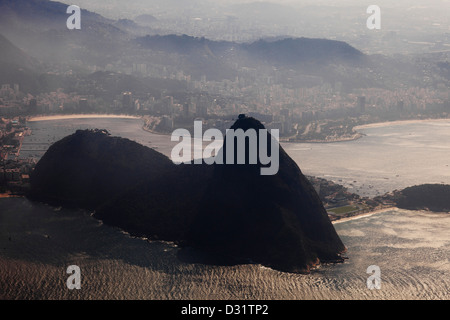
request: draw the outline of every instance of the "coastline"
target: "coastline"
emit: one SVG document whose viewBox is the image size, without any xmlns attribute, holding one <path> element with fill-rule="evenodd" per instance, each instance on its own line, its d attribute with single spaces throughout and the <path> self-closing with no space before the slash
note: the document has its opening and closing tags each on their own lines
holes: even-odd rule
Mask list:
<svg viewBox="0 0 450 320">
<path fill-rule="evenodd" d="M 347 217 L 332 221 L 332 224 L 336 224 L 349 221 L 356 220 L 358 219 L 368 217 L 377 214 L 390 211 L 395 211 L 400 210 L 399 208 L 395 207 L 389 207 L 387 208 L 377 209 L 373 211 L 372 211 L 362 214 L 349 217 Z"/>
<path fill-rule="evenodd" d="M 337 220 L 331 221 L 332 224 L 336 224 L 349 221 L 356 220 L 358 219 L 368 217 L 377 214 L 390 211 L 396 211 L 401 209 L 397 207 L 387 207 L 389 208 L 384 208 L 364 213 L 365 214 L 356 215 L 348 217 L 341 218 Z M 13 194 L 6 192 L 8 193 L 0 193 L 0 199 L 15 198 L 24 198 L 24 196 L 23 195 Z"/>
<path fill-rule="evenodd" d="M 438 119 L 432 118 L 427 119 L 419 119 L 401 120 L 378 122 L 360 125 L 354 126 L 353 129 L 356 133 L 351 137 L 337 138 L 333 140 L 289 140 L 281 138 L 279 140 L 280 143 L 314 143 L 321 144 L 334 143 L 355 141 L 362 138 L 367 135 L 357 130 L 384 127 L 393 125 L 410 124 L 420 123 L 427 122 L 432 122 L 441 123 L 450 122 L 450 118 L 440 118 Z M 162 135 L 166 135 L 170 136 L 170 133 L 159 132 L 143 127 L 141 128 L 145 131 L 155 134 Z"/>
<path fill-rule="evenodd" d="M 320 144 L 333 143 L 345 142 L 354 141 L 359 139 L 365 136 L 366 135 L 362 133 L 358 133 L 353 136 L 354 137 L 337 138 L 333 140 L 284 140 L 280 139 L 280 143 L 316 143 Z"/>
<path fill-rule="evenodd" d="M 344 142 L 355 141 L 367 135 L 358 131 L 359 130 L 373 128 L 379 128 L 394 125 L 410 124 L 414 124 L 426 122 L 432 122 L 441 123 L 450 122 L 450 118 L 441 118 L 437 119 L 433 118 L 427 119 L 418 119 L 404 120 L 400 120 L 381 122 L 372 123 L 354 126 L 353 128 L 357 133 L 354 137 L 342 138 L 338 138 L 334 140 L 315 140 L 293 141 L 279 141 L 285 143 L 333 143 Z"/>
<path fill-rule="evenodd" d="M 127 115 L 123 114 L 124 115 L 116 114 L 72 114 L 68 115 L 52 115 L 34 116 L 27 119 L 28 122 L 44 121 L 59 120 L 77 119 L 92 118 L 114 118 L 135 119 L 139 119 L 142 117 L 138 116 Z"/>
<path fill-rule="evenodd" d="M 427 122 L 437 122 L 435 123 L 444 122 L 450 122 L 450 118 L 441 118 L 437 119 L 431 118 L 429 119 L 418 119 L 404 120 L 400 120 L 381 122 L 372 123 L 368 124 L 360 125 L 353 127 L 354 130 L 384 127 L 387 126 L 405 124 L 413 124 Z"/>
<path fill-rule="evenodd" d="M 431 122 L 442 123 L 449 122 L 450 118 L 441 118 L 437 119 L 433 118 L 427 119 L 420 119 L 400 120 L 380 122 L 358 125 L 353 127 L 353 130 L 357 132 L 351 137 L 337 138 L 333 140 L 291 140 L 280 138 L 280 143 L 314 143 L 323 144 L 355 141 L 364 137 L 364 133 L 357 131 L 364 129 L 386 127 L 386 126 L 406 124 L 412 124 L 426 122 Z M 67 115 L 47 115 L 33 116 L 26 119 L 30 122 L 42 121 L 61 120 L 94 118 L 111 118 L 134 119 L 145 119 L 144 117 L 124 114 L 71 114 Z M 158 135 L 170 136 L 170 133 L 164 132 L 160 132 L 146 128 L 143 124 L 142 129 L 147 132 Z"/>
<path fill-rule="evenodd" d="M 299 141 L 293 140 L 285 140 L 281 138 L 279 139 L 279 143 L 324 143 L 322 144 L 329 143 L 334 143 L 345 142 L 354 141 L 359 139 L 365 136 L 365 134 L 359 133 L 353 137 L 350 137 L 332 140 L 297 140 Z M 171 133 L 163 132 L 159 132 L 148 128 L 143 125 L 142 130 L 153 134 L 167 136 L 171 136 Z"/>
<path fill-rule="evenodd" d="M 24 196 L 20 195 L 14 194 L 6 192 L 7 193 L 0 193 L 0 199 L 11 198 L 21 198 Z"/>
<path fill-rule="evenodd" d="M 354 126 L 353 129 L 357 133 L 353 137 L 337 138 L 334 140 L 284 140 L 280 139 L 280 143 L 334 143 L 355 141 L 367 135 L 358 131 L 362 129 L 377 128 L 389 126 L 394 125 L 409 124 L 413 124 L 426 122 L 430 122 L 443 123 L 450 122 L 450 118 L 438 118 L 440 119 L 432 118 L 427 119 L 421 119 L 401 120 L 378 122 L 360 125 Z"/>
<path fill-rule="evenodd" d="M 141 129 L 149 133 L 157 135 L 166 136 L 171 136 L 171 134 L 170 133 L 158 132 L 150 129 L 145 126 L 145 124 L 141 126 Z"/>
</svg>

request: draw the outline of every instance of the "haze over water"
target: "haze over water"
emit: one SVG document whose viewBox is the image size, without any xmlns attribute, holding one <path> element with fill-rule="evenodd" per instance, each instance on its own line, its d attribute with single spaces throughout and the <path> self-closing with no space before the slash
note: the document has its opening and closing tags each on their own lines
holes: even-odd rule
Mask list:
<svg viewBox="0 0 450 320">
<path fill-rule="evenodd" d="M 335 224 L 335 228 L 348 249 L 348 259 L 342 264 L 322 266 L 308 275 L 289 274 L 256 265 L 214 266 L 182 262 L 176 257 L 179 249 L 169 243 L 148 241 L 130 237 L 119 230 L 105 225 L 83 212 L 54 208 L 20 199 L 0 199 L 0 263 L 1 267 L 0 298 L 19 299 L 287 299 L 447 299 L 450 286 L 450 239 L 448 232 L 450 225 L 450 214 L 394 210 Z M 450 133 L 450 120 L 364 129 L 365 137 L 356 141 L 328 144 L 284 144 L 285 151 L 297 162 L 304 173 L 340 180 L 345 184 L 353 183 L 361 194 L 389 191 L 398 187 L 429 182 L 450 182 L 449 170 L 445 161 L 449 159 L 448 140 Z M 169 155 L 172 144 L 168 136 L 150 134 L 142 130 L 140 121 L 128 119 L 80 119 L 59 121 L 46 121 L 30 123 L 34 134 L 24 142 L 24 149 L 47 149 L 42 145 L 58 140 L 80 128 L 107 128 L 111 134 L 129 138 Z M 82 289 L 71 291 L 66 288 L 66 267 L 72 264 L 80 266 L 82 274 Z M 369 290 L 366 285 L 366 268 L 371 265 L 378 265 L 381 270 L 381 290 Z"/>
</svg>

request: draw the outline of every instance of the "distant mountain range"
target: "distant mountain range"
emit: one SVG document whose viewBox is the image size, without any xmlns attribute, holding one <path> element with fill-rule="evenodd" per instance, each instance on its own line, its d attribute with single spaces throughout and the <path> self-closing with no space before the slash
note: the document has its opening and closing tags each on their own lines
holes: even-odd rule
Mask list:
<svg viewBox="0 0 450 320">
<path fill-rule="evenodd" d="M 113 25 L 114 21 L 83 9 L 81 10 L 82 32 L 67 29 L 66 22 L 70 15 L 66 13 L 68 5 L 57 2 L 45 0 L 20 0 L 16 1 L 8 0 L 0 0 L 0 32 L 15 44 L 34 57 L 46 63 L 55 63 L 81 60 L 91 64 L 107 61 L 108 52 L 119 50 L 122 43 L 116 43 L 125 37 L 126 33 Z"/>
<path fill-rule="evenodd" d="M 144 30 L 133 21 L 124 19 L 117 21 L 105 18 L 95 13 L 85 10 L 81 12 L 82 30 L 67 30 L 66 21 L 69 16 L 66 12 L 68 6 L 62 3 L 44 0 L 33 1 L 29 0 L 0 0 L 0 32 L 15 44 L 32 56 L 47 63 L 73 63 L 73 61 L 82 61 L 86 65 L 97 65 L 104 68 L 108 63 L 116 63 L 120 61 L 128 61 L 132 65 L 132 57 L 140 63 L 144 62 L 150 64 L 157 63 L 150 57 L 151 52 L 164 52 L 167 57 L 174 54 L 180 57 L 179 68 L 195 78 L 205 75 L 210 79 L 233 78 L 237 75 L 236 66 L 258 67 L 260 65 L 272 65 L 278 67 L 300 67 L 307 64 L 320 66 L 338 63 L 353 64 L 361 62 L 364 56 L 360 51 L 343 42 L 323 39 L 290 38 L 273 41 L 262 40 L 247 44 L 223 41 L 216 41 L 184 35 L 157 35 L 139 36 Z M 154 17 L 144 15 L 138 17 L 136 21 L 149 25 L 154 21 Z M 174 65 L 172 60 L 158 61 L 158 63 Z"/>
<path fill-rule="evenodd" d="M 330 64 L 331 63 L 346 63 L 355 64 L 361 62 L 365 55 L 363 53 L 344 42 L 324 39 L 294 38 L 289 38 L 273 41 L 261 40 L 247 44 L 223 41 L 214 41 L 203 38 L 194 37 L 185 35 L 168 35 L 164 36 L 149 36 L 137 38 L 135 41 L 142 47 L 154 50 L 163 51 L 170 53 L 176 53 L 184 55 L 195 54 L 222 59 L 241 58 L 247 58 L 246 64 L 256 59 L 259 63 L 266 63 L 278 66 L 293 66 L 308 63 Z"/>
<path fill-rule="evenodd" d="M 173 34 L 158 35 L 151 27 L 156 18 L 149 15 L 138 16 L 135 21 L 127 19 L 113 20 L 83 9 L 81 13 L 81 30 L 67 30 L 66 21 L 69 16 L 66 12 L 68 5 L 48 0 L 0 0 L 0 33 L 11 42 L 0 48 L 0 54 L 12 58 L 17 65 L 25 68 L 29 66 L 30 57 L 34 57 L 50 69 L 57 65 L 65 65 L 84 74 L 98 68 L 106 70 L 108 65 L 116 67 L 123 73 L 126 68 L 131 69 L 134 64 L 144 64 L 157 70 L 165 68 L 175 71 L 182 71 L 193 79 L 198 81 L 205 75 L 207 80 L 235 80 L 237 76 L 246 77 L 251 81 L 263 80 L 274 76 L 274 70 L 281 71 L 283 75 L 277 81 L 287 87 L 294 88 L 320 85 L 326 82 L 332 85 L 339 82 L 350 91 L 354 88 L 377 87 L 391 88 L 395 84 L 420 84 L 427 73 L 423 68 L 405 60 L 376 56 L 368 56 L 345 42 L 325 39 L 289 38 L 262 39 L 251 43 L 240 43 L 228 41 L 215 41 L 201 37 Z M 0 71 L 5 70 L 3 80 L 13 79 L 9 70 L 3 66 Z M 11 52 L 11 43 L 23 51 L 16 56 Z"/>
<path fill-rule="evenodd" d="M 68 5 L 57 1 L 41 0 L 0 0 L 0 14 L 2 18 L 2 24 L 11 23 L 18 23 L 27 26 L 33 26 L 44 30 L 57 29 L 62 26 L 66 26 L 66 21 L 69 15 L 66 12 Z M 114 20 L 108 19 L 96 13 L 81 9 L 82 21 L 88 25 L 95 23 L 102 23 L 109 24 L 114 22 Z"/>
</svg>

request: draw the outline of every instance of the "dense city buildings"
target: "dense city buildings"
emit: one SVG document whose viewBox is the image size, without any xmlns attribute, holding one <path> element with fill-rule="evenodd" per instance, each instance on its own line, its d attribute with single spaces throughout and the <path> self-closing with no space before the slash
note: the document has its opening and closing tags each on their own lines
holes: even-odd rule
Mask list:
<svg viewBox="0 0 450 320">
<path fill-rule="evenodd" d="M 354 137 L 353 127 L 359 124 L 388 120 L 434 117 L 446 117 L 450 111 L 449 102 L 449 91 L 444 88 L 423 88 L 417 87 L 386 89 L 380 88 L 364 88 L 354 89 L 350 92 L 342 92 L 339 82 L 332 86 L 327 83 L 310 87 L 289 88 L 280 84 L 256 81 L 252 83 L 242 79 L 215 81 L 176 80 L 184 89 L 177 91 L 153 94 L 142 91 L 112 91 L 110 96 L 102 96 L 105 79 L 95 82 L 80 78 L 70 92 L 65 88 L 58 88 L 54 91 L 35 94 L 20 91 L 18 84 L 2 84 L 0 92 L 0 116 L 7 117 L 47 114 L 94 113 L 118 113 L 157 117 L 172 125 L 160 127 L 171 129 L 179 124 L 192 123 L 195 118 L 205 119 L 212 127 L 217 120 L 230 120 L 237 114 L 242 113 L 258 115 L 267 126 L 280 129 L 281 136 L 292 140 L 309 141 L 319 140 L 330 141 Z M 90 86 L 91 94 L 85 94 L 85 86 Z M 111 74 L 112 79 L 122 74 Z M 141 76 L 142 82 L 147 78 Z"/>
</svg>

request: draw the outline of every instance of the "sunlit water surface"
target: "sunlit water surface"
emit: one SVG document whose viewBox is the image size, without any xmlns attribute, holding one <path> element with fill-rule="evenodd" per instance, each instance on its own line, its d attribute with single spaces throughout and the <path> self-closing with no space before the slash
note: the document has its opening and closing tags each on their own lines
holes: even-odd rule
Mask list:
<svg viewBox="0 0 450 320">
<path fill-rule="evenodd" d="M 183 262 L 176 256 L 180 249 L 170 243 L 154 242 L 130 237 L 118 229 L 104 225 L 86 212 L 54 208 L 19 198 L 0 199 L 0 298 L 15 299 L 341 299 L 448 299 L 450 290 L 450 214 L 400 210 L 393 210 L 335 224 L 335 228 L 348 249 L 348 258 L 343 264 L 323 265 L 308 275 L 284 273 L 257 265 L 215 266 Z M 366 129 L 362 130 L 367 136 L 355 141 L 329 144 L 283 144 L 286 151 L 297 162 L 304 173 L 325 177 L 352 187 L 361 194 L 373 195 L 410 185 L 431 182 L 450 183 L 449 164 L 450 122 L 424 122 Z M 34 134 L 25 140 L 23 156 L 34 155 L 39 158 L 50 144 L 80 128 L 107 128 L 111 134 L 129 138 L 169 155 L 173 144 L 168 136 L 151 134 L 142 130 L 140 120 L 126 119 L 76 119 L 68 120 L 30 122 Z M 66 268 L 71 264 L 79 265 L 82 275 L 82 289 L 68 290 Z M 381 272 L 381 289 L 368 290 L 366 281 L 369 276 L 366 271 L 370 265 L 379 265 Z"/>
</svg>

